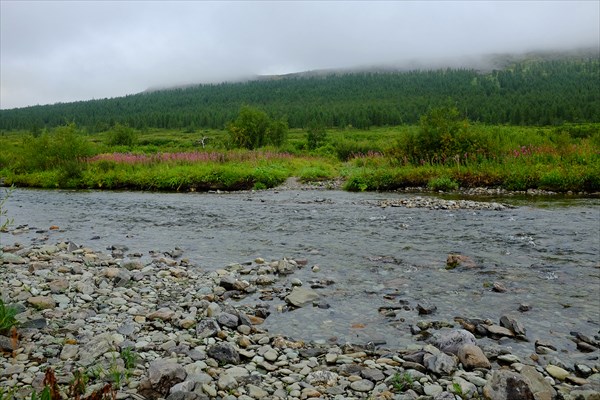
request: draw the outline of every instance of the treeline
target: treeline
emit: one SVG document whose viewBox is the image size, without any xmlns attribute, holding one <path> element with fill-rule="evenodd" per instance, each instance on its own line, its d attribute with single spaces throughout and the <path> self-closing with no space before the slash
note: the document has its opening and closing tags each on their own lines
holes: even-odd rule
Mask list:
<svg viewBox="0 0 600 400">
<path fill-rule="evenodd" d="M 600 59 L 596 57 L 554 60 L 532 60 L 515 63 L 503 69 L 485 73 L 464 69 L 449 69 L 430 71 L 338 73 L 317 76 L 305 76 L 301 75 L 254 80 L 246 82 L 214 84 L 136 94 L 118 98 L 30 107 L 0 111 L 0 130 L 28 129 L 34 132 L 72 122 L 92 132 L 104 131 L 118 123 L 142 130 L 146 128 L 160 128 L 193 130 L 207 128 L 222 128 L 237 117 L 241 106 L 250 105 L 262 109 L 275 119 L 286 119 L 291 128 L 305 128 L 313 124 L 328 127 L 354 127 L 363 129 L 367 127 L 418 123 L 420 116 L 433 108 L 451 105 L 469 120 L 492 124 L 533 125 L 556 125 L 568 122 L 600 122 Z"/>
</svg>

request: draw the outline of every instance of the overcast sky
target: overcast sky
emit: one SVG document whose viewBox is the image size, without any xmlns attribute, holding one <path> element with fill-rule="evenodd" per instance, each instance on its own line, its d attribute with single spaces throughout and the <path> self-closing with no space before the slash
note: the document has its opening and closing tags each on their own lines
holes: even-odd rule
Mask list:
<svg viewBox="0 0 600 400">
<path fill-rule="evenodd" d="M 384 2 L 308 1 L 224 2 L 184 1 L 44 1 L 0 0 L 0 109 L 31 105 L 120 96 L 140 92 L 152 87 L 233 80 L 260 74 L 278 74 L 318 69 L 354 67 L 395 63 L 416 59 L 553 49 L 573 49 L 600 45 L 600 1 L 388 1 Z"/>
</svg>

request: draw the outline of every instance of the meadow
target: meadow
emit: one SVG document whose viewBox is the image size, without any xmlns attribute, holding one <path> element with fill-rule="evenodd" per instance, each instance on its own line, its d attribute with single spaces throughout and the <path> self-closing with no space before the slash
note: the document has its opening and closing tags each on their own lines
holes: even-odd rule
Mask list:
<svg viewBox="0 0 600 400">
<path fill-rule="evenodd" d="M 409 187 L 425 187 L 431 190 L 453 191 L 459 188 L 482 187 L 501 187 L 508 190 L 540 189 L 561 192 L 600 192 L 600 124 L 574 124 L 540 127 L 487 125 L 430 114 L 417 125 L 408 125 L 357 129 L 350 126 L 340 129 L 290 129 L 284 142 L 279 146 L 266 146 L 251 150 L 232 147 L 229 132 L 215 129 L 195 130 L 150 129 L 138 130 L 122 127 L 99 133 L 89 133 L 73 124 L 64 125 L 45 132 L 7 131 L 0 133 L 0 176 L 4 184 L 22 187 L 88 189 L 120 189 L 162 191 L 191 191 L 263 189 L 275 187 L 290 177 L 296 177 L 305 182 L 340 179 L 345 182 L 344 189 L 354 191 L 387 191 Z"/>
</svg>

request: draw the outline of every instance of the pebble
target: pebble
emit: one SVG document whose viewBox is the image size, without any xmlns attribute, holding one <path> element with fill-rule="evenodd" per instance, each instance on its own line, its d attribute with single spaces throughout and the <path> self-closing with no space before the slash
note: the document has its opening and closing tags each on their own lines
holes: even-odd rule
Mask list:
<svg viewBox="0 0 600 400">
<path fill-rule="evenodd" d="M 362 398 L 413 399 L 422 396 L 438 399 L 453 399 L 458 386 L 464 398 L 483 398 L 486 392 L 502 388 L 505 368 L 520 382 L 528 382 L 519 371 L 539 380 L 538 386 L 555 387 L 559 393 L 590 389 L 591 396 L 599 394 L 598 363 L 577 363 L 573 370 L 538 356 L 541 363 L 536 371 L 512 354 L 498 354 L 477 346 L 478 339 L 466 330 L 450 330 L 453 334 L 432 343 L 418 342 L 404 349 L 380 349 L 348 343 L 343 345 L 325 340 L 306 343 L 270 334 L 259 327 L 271 311 L 248 303 L 232 301 L 229 296 L 244 297 L 259 285 L 261 290 L 272 290 L 271 285 L 283 284 L 282 292 L 272 292 L 281 302 L 295 290 L 290 302 L 306 307 L 321 296 L 317 290 L 309 289 L 296 277 L 282 277 L 307 264 L 307 260 L 295 261 L 290 259 L 268 262 L 259 258 L 250 263 L 234 264 L 215 272 L 205 272 L 192 268 L 177 249 L 164 258 L 160 252 L 146 265 L 137 260 L 131 265 L 90 249 L 72 248 L 67 242 L 19 252 L 24 263 L 10 263 L 10 269 L 0 269 L 0 287 L 8 299 L 25 292 L 20 299 L 24 305 L 18 318 L 31 323 L 20 339 L 17 350 L 0 357 L 0 388 L 19 387 L 23 398 L 31 398 L 31 387 L 38 383 L 49 365 L 56 370 L 63 393 L 71 377 L 63 374 L 79 364 L 90 370 L 120 368 L 128 371 L 117 391 L 116 399 L 162 398 L 218 398 L 243 400 L 269 398 L 312 399 L 358 399 Z M 508 316 L 501 321 L 502 326 L 481 322 L 486 334 L 506 337 L 510 341 L 516 330 L 524 334 L 524 329 Z M 434 321 L 423 321 L 417 333 L 433 332 L 448 326 Z M 483 207 L 475 202 L 429 203 L 428 207 Z M 577 334 L 576 339 L 593 347 L 596 343 L 594 337 Z M 435 306 L 422 303 L 417 311 L 435 315 Z M 104 377 L 90 376 L 89 387 L 101 387 Z M 125 367 L 125 353 L 136 357 L 133 366 Z M 535 347 L 551 349 L 551 344 L 537 341 Z M 0 335 L 0 344 L 10 345 L 10 339 Z M 454 355 L 462 357 L 469 370 Z M 315 264 L 311 269 L 316 272 L 321 268 Z M 42 268 L 28 268 L 35 263 Z M 404 391 L 397 390 L 403 381 Z M 120 249 L 111 249 L 116 255 Z M 494 376 L 494 385 L 488 385 Z"/>
</svg>

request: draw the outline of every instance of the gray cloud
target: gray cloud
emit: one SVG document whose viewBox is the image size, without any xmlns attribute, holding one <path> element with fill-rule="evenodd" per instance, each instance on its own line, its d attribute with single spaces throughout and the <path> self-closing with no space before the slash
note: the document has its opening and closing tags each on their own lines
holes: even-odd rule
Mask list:
<svg viewBox="0 0 600 400">
<path fill-rule="evenodd" d="M 409 60 L 469 56 L 483 54 L 600 46 L 600 3 L 595 1 L 491 1 L 303 2 L 299 1 L 233 2 L 159 2 L 23 1 L 3 0 L 0 4 L 0 108 L 9 108 L 29 105 L 119 96 L 139 92 L 151 87 L 230 80 L 261 74 L 276 74 L 328 68 L 338 68 L 399 63 Z"/>
</svg>

